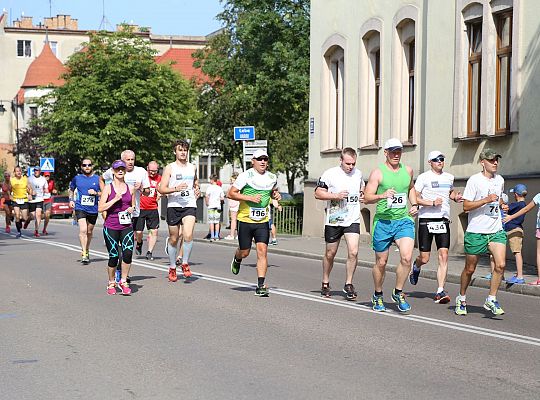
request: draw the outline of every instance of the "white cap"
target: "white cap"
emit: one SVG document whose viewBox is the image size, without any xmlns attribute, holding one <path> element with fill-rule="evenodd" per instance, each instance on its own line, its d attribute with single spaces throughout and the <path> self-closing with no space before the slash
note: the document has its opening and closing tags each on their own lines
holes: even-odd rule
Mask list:
<svg viewBox="0 0 540 400">
<path fill-rule="evenodd" d="M 253 154 L 252 159 L 254 158 L 258 158 L 262 156 L 264 156 L 268 157 L 266 150 L 262 149 L 257 149 Z"/>
<path fill-rule="evenodd" d="M 396 138 L 392 138 L 388 140 L 387 140 L 384 145 L 384 150 L 390 150 L 401 149 L 404 147 L 403 146 L 400 140 Z"/>
<path fill-rule="evenodd" d="M 441 152 L 437 150 L 436 150 L 429 152 L 427 159 L 428 162 L 440 156 L 443 156 L 444 158 L 444 154 Z"/>
</svg>

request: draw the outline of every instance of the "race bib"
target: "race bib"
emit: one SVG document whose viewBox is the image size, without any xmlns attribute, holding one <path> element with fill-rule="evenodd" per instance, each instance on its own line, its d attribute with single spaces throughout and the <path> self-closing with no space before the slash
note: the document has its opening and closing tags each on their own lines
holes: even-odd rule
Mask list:
<svg viewBox="0 0 540 400">
<path fill-rule="evenodd" d="M 267 217 L 267 208 L 256 208 L 250 207 L 250 218 L 255 221 L 259 221 L 262 220 Z"/>
<path fill-rule="evenodd" d="M 360 200 L 359 194 L 350 194 L 346 199 L 347 203 L 351 205 L 358 204 Z"/>
<path fill-rule="evenodd" d="M 396 193 L 392 198 L 388 198 L 387 201 L 387 207 L 393 209 L 405 208 L 407 204 L 406 193 Z"/>
<path fill-rule="evenodd" d="M 494 218 L 498 218 L 500 214 L 499 206 L 499 202 L 492 202 L 494 203 L 489 203 L 485 205 L 485 209 L 484 214 L 489 217 Z"/>
<path fill-rule="evenodd" d="M 156 188 L 152 188 L 151 186 L 150 190 L 149 197 L 155 197 L 156 193 Z"/>
<path fill-rule="evenodd" d="M 81 198 L 81 205 L 86 206 L 94 206 L 95 204 L 95 196 L 86 195 L 82 195 Z"/>
<path fill-rule="evenodd" d="M 49 193 L 44 193 L 43 197 L 44 199 L 48 199 L 51 198 L 51 194 Z"/>
<path fill-rule="evenodd" d="M 132 223 L 132 218 L 130 213 L 126 211 L 122 211 L 118 213 L 118 216 L 120 224 L 124 225 L 128 225 Z"/>
<path fill-rule="evenodd" d="M 16 204 L 22 205 L 25 204 L 25 199 L 15 199 Z"/>
<path fill-rule="evenodd" d="M 192 191 L 187 189 L 186 190 L 182 190 L 178 192 L 178 195 L 183 198 L 186 198 L 191 196 Z"/>
<path fill-rule="evenodd" d="M 433 234 L 437 234 L 446 233 L 447 231 L 446 225 L 444 221 L 440 221 L 442 222 L 428 222 L 427 224 L 428 232 Z"/>
</svg>

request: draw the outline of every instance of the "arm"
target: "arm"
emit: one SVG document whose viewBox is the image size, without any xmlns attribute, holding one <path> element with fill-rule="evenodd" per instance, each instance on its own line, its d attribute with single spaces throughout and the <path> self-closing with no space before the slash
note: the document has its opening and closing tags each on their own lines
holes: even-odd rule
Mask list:
<svg viewBox="0 0 540 400">
<path fill-rule="evenodd" d="M 534 201 L 530 201 L 525 207 L 514 214 L 510 215 L 507 215 L 503 220 L 505 223 L 510 221 L 527 213 L 534 208 L 536 204 L 535 203 Z"/>
<path fill-rule="evenodd" d="M 407 172 L 409 173 L 410 177 L 409 191 L 408 195 L 410 203 L 411 203 L 411 207 L 409 210 L 409 214 L 413 216 L 417 214 L 418 212 L 419 206 L 417 200 L 417 193 L 414 187 L 413 175 L 413 171 L 411 167 L 407 167 Z"/>
<path fill-rule="evenodd" d="M 158 191 L 161 195 L 165 195 L 173 193 L 179 191 L 181 186 L 185 186 L 184 189 L 188 187 L 186 184 L 182 184 L 175 187 L 170 188 L 168 187 L 170 179 L 171 173 L 171 168 L 169 164 L 165 169 L 161 180 L 158 186 Z"/>
<path fill-rule="evenodd" d="M 460 192 L 456 192 L 452 189 L 450 192 L 449 196 L 451 200 L 458 203 L 463 201 L 462 193 Z"/>
<path fill-rule="evenodd" d="M 110 189 L 110 185 L 105 185 L 103 192 L 102 190 L 102 195 L 98 204 L 98 212 L 102 212 L 107 210 L 111 207 L 118 201 L 122 198 L 122 194 L 116 193 L 115 197 L 109 201 L 107 201 L 107 199 L 111 193 Z M 133 194 L 132 197 L 134 197 Z"/>
<path fill-rule="evenodd" d="M 416 193 L 416 200 L 417 204 L 423 206 L 427 207 L 431 207 L 440 206 L 442 203 L 442 199 L 438 197 L 435 201 L 424 199 L 422 197 L 422 193 L 415 189 Z"/>
<path fill-rule="evenodd" d="M 385 192 L 381 194 L 376 194 L 379 185 L 382 180 L 382 175 L 381 171 L 377 168 L 371 172 L 366 186 L 364 192 L 364 204 L 373 204 L 383 199 L 390 198 L 396 193 L 394 189 L 389 189 Z"/>
<path fill-rule="evenodd" d="M 495 202 L 498 200 L 498 196 L 495 194 L 491 194 L 486 197 L 482 199 L 474 201 L 469 200 L 465 199 L 464 201 L 463 208 L 465 212 L 468 212 L 479 208 L 485 205 L 490 203 Z"/>
<path fill-rule="evenodd" d="M 205 203 L 207 207 L 209 204 L 209 199 L 210 201 L 208 191 L 207 189 L 207 194 L 205 196 Z"/>
<path fill-rule="evenodd" d="M 198 177 L 196 167 L 194 177 L 193 187 L 196 198 L 200 197 L 201 194 L 200 189 Z"/>
</svg>

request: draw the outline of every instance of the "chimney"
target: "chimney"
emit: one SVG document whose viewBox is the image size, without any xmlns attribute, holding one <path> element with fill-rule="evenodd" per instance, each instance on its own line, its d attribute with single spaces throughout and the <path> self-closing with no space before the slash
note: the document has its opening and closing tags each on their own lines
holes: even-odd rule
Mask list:
<svg viewBox="0 0 540 400">
<path fill-rule="evenodd" d="M 20 23 L 20 27 L 22 28 L 29 29 L 33 28 L 33 17 L 29 16 L 23 16 L 21 19 Z"/>
</svg>

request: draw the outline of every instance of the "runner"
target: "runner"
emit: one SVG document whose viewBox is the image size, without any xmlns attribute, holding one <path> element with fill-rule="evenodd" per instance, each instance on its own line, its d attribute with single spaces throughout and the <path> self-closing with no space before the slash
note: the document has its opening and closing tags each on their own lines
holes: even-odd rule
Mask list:
<svg viewBox="0 0 540 400">
<path fill-rule="evenodd" d="M 145 224 L 149 231 L 148 242 L 148 249 L 146 255 L 146 260 L 154 260 L 152 253 L 156 243 L 158 234 L 159 222 L 158 202 L 161 197 L 157 190 L 161 177 L 158 173 L 159 167 L 156 161 L 151 161 L 147 167 L 150 190 L 147 196 L 143 193 L 140 200 L 140 214 L 135 227 L 136 246 L 135 253 L 138 255 L 142 255 L 143 235 Z"/>
<path fill-rule="evenodd" d="M 20 238 L 22 234 L 21 230 L 23 222 L 28 220 L 29 217 L 28 212 L 28 202 L 32 197 L 32 189 L 28 181 L 27 176 L 23 176 L 21 167 L 17 166 L 14 170 L 14 176 L 11 177 L 12 198 L 15 216 L 17 233 L 16 238 Z"/>
<path fill-rule="evenodd" d="M 90 245 L 98 215 L 98 196 L 101 194 L 100 187 L 99 177 L 94 174 L 92 160 L 88 158 L 84 158 L 81 162 L 81 169 L 82 173 L 75 176 L 70 183 L 69 189 L 70 207 L 74 210 L 79 229 L 79 238 L 81 246 L 81 261 L 83 265 L 88 265 L 90 261 L 89 256 Z"/>
<path fill-rule="evenodd" d="M 421 174 L 417 178 L 415 186 L 417 201 L 420 206 L 419 213 L 418 244 L 420 252 L 413 265 L 409 278 L 410 284 L 417 285 L 422 265 L 427 264 L 430 258 L 432 243 L 434 238 L 438 251 L 438 264 L 437 276 L 438 288 L 434 298 L 435 303 L 446 304 L 451 300 L 444 288 L 447 276 L 448 266 L 448 254 L 450 243 L 450 200 L 461 203 L 462 197 L 460 192 L 455 192 L 453 188 L 454 176 L 443 171 L 445 157 L 440 151 L 434 150 L 429 153 L 428 160 L 431 169 Z"/>
<path fill-rule="evenodd" d="M 268 266 L 267 253 L 270 231 L 268 223 L 269 219 L 269 205 L 271 198 L 281 200 L 277 187 L 277 176 L 267 170 L 269 157 L 265 150 L 257 149 L 254 153 L 252 159 L 253 167 L 241 173 L 228 191 L 228 198 L 240 201 L 239 211 L 237 216 L 238 222 L 238 236 L 239 244 L 231 263 L 231 270 L 233 274 L 237 275 L 240 269 L 241 261 L 249 255 L 251 248 L 252 241 L 255 241 L 257 254 L 257 274 L 258 280 L 255 295 L 267 298 L 269 291 L 265 279 Z"/>
<path fill-rule="evenodd" d="M 504 189 L 504 179 L 497 172 L 501 155 L 490 149 L 484 149 L 480 155 L 480 163 L 482 167 L 482 171 L 470 177 L 467 181 L 463 196 L 464 201 L 463 210 L 468 213 L 468 224 L 464 238 L 464 247 L 466 255 L 465 266 L 461 275 L 461 285 L 459 294 L 456 298 L 455 314 L 460 315 L 467 315 L 466 291 L 470 283 L 480 257 L 489 251 L 493 257 L 495 265 L 490 284 L 489 295 L 484 304 L 484 308 L 491 311 L 495 315 L 501 315 L 505 313 L 496 298 L 497 292 L 503 276 L 505 267 L 506 249 L 507 236 L 502 226 L 502 219 L 500 210 L 501 204 L 501 199 Z"/>
<path fill-rule="evenodd" d="M 399 250 L 400 260 L 396 270 L 396 283 L 392 293 L 392 299 L 398 306 L 399 311 L 406 312 L 412 308 L 406 300 L 403 292 L 403 288 L 409 274 L 411 266 L 415 234 L 415 224 L 413 218 L 418 212 L 418 206 L 413 183 L 413 169 L 400 162 L 403 148 L 402 144 L 397 138 L 391 138 L 384 145 L 385 162 L 371 172 L 365 191 L 365 204 L 377 203 L 373 226 L 372 245 L 375 252 L 376 262 L 373 268 L 373 277 L 375 289 L 372 299 L 373 311 L 386 311 L 383 299 L 383 282 L 391 244 L 395 242 Z M 407 197 L 411 203 L 411 207 L 407 209 Z"/>
<path fill-rule="evenodd" d="M 40 237 L 39 231 L 39 227 L 43 216 L 43 206 L 44 196 L 48 191 L 48 184 L 46 179 L 41 175 L 41 171 L 39 166 L 35 166 L 33 173 L 33 176 L 30 177 L 29 182 L 33 190 L 34 195 L 33 200 L 29 200 L 29 212 L 31 213 L 31 217 L 25 222 L 24 227 L 25 228 L 31 219 L 34 219 L 34 224 L 35 228 L 34 233 L 34 237 Z"/>
<path fill-rule="evenodd" d="M 45 172 L 43 175 L 47 181 L 48 185 L 48 193 L 44 193 L 44 206 L 43 210 L 45 214 L 44 223 L 44 227 L 42 233 L 44 235 L 48 235 L 47 229 L 51 215 L 52 199 L 52 195 L 56 195 L 57 191 L 55 187 L 55 182 L 51 178 L 50 172 Z"/>
<path fill-rule="evenodd" d="M 347 147 L 342 150 L 340 157 L 340 165 L 326 170 L 319 179 L 314 194 L 316 199 L 327 201 L 324 235 L 326 244 L 326 248 L 322 263 L 323 269 L 321 292 L 322 297 L 331 297 L 329 281 L 335 258 L 341 239 L 344 235 L 347 247 L 348 255 L 346 263 L 346 279 L 343 291 L 347 300 L 354 301 L 358 296 L 353 284 L 353 277 L 357 266 L 360 231 L 360 204 L 364 198 L 364 184 L 361 171 L 356 168 L 357 153 L 353 148 Z"/>
<path fill-rule="evenodd" d="M 221 207 L 221 201 L 224 200 L 224 195 L 223 190 L 217 183 L 219 177 L 215 174 L 210 175 L 210 185 L 207 187 L 205 195 L 205 200 L 207 207 L 207 220 L 209 224 L 210 234 L 210 240 L 216 241 L 220 239 L 219 235 L 220 229 L 220 223 L 221 215 L 220 211 Z"/>
<path fill-rule="evenodd" d="M 11 195 L 12 189 L 10 179 L 11 181 L 11 173 L 8 171 L 4 171 L 4 179 L 1 186 L 2 199 L 4 199 L 3 208 L 5 215 L 5 222 L 6 220 L 5 230 L 6 234 L 11 232 L 11 222 L 13 218 L 13 203 L 11 199 Z"/>
<path fill-rule="evenodd" d="M 104 187 L 102 195 L 100 198 L 98 211 L 102 212 L 106 211 L 106 216 L 104 224 L 103 233 L 109 255 L 108 266 L 108 276 L 107 295 L 116 295 L 116 288 L 120 289 L 123 295 L 130 295 L 131 291 L 127 278 L 132 260 L 134 245 L 134 235 L 131 215 L 135 209 L 135 193 L 136 189 L 126 184 L 124 177 L 126 170 L 126 163 L 120 159 L 113 162 L 111 169 L 113 172 L 113 181 Z M 119 246 L 121 249 L 122 258 L 121 263 L 121 279 L 119 284 L 115 283 L 115 273 L 119 260 Z"/>
<path fill-rule="evenodd" d="M 193 232 L 195 227 L 197 206 L 196 199 L 200 195 L 200 191 L 196 168 L 193 164 L 188 162 L 189 142 L 179 139 L 173 146 L 176 158 L 175 162 L 168 164 L 165 169 L 158 190 L 160 194 L 167 195 L 168 200 L 167 207 L 167 220 L 169 236 L 166 241 L 166 251 L 169 257 L 169 271 L 168 278 L 170 282 L 177 282 L 176 261 L 179 240 L 183 239 L 182 248 L 183 252 L 181 266 L 184 277 L 189 278 L 192 274 L 189 264 L 193 243 Z"/>
</svg>

